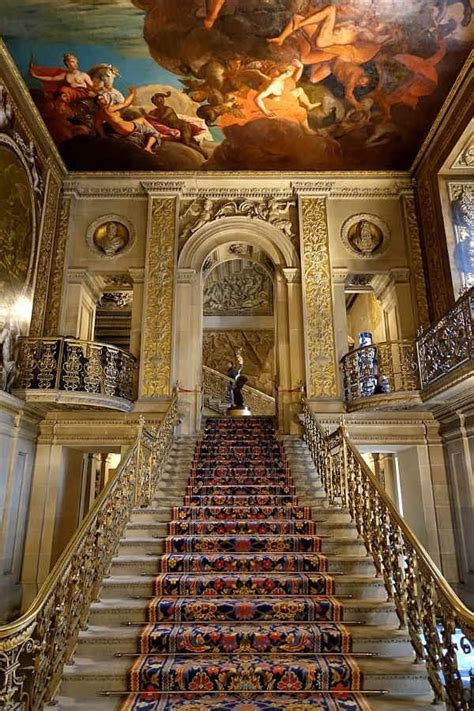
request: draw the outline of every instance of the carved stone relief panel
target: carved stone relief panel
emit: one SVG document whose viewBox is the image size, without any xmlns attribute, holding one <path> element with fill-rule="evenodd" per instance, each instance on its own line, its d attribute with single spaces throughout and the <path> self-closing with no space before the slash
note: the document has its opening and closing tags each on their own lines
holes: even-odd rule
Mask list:
<svg viewBox="0 0 474 711">
<path fill-rule="evenodd" d="M 228 368 L 228 362 L 235 361 L 236 353 L 240 349 L 244 358 L 244 369 L 245 375 L 248 379 L 248 385 L 264 392 L 269 395 L 273 395 L 274 371 L 274 332 L 270 330 L 250 330 L 244 331 L 235 329 L 235 330 L 204 331 L 203 338 L 203 361 L 204 365 L 225 374 Z"/>
<path fill-rule="evenodd" d="M 273 311 L 273 285 L 268 273 L 259 265 L 248 260 L 240 259 L 234 259 L 218 265 L 209 273 L 204 286 L 204 315 L 271 315 Z"/>
<path fill-rule="evenodd" d="M 237 216 L 264 221 L 274 226 L 297 247 L 297 221 L 296 200 L 287 196 L 269 195 L 269 196 L 253 199 L 248 198 L 222 199 L 213 199 L 209 197 L 198 197 L 181 201 L 179 229 L 179 249 L 181 250 L 191 236 L 208 223 L 228 217 L 233 217 Z"/>
</svg>

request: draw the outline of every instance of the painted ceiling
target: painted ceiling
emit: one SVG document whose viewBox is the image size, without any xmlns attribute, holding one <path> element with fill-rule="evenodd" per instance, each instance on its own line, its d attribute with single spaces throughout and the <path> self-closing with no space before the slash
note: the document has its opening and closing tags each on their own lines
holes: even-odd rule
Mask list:
<svg viewBox="0 0 474 711">
<path fill-rule="evenodd" d="M 2 0 L 1 33 L 63 158 L 71 170 L 255 170 L 259 171 L 408 169 L 472 47 L 474 26 L 470 0 L 335 0 L 330 4 L 322 0 L 61 0 Z"/>
</svg>

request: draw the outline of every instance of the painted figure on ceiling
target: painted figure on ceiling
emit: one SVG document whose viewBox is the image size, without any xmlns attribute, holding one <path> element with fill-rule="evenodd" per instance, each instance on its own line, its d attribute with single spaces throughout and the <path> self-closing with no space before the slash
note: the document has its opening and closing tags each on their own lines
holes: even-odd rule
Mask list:
<svg viewBox="0 0 474 711">
<path fill-rule="evenodd" d="M 31 62 L 29 68 L 30 76 L 42 82 L 44 93 L 60 93 L 63 101 L 68 102 L 96 94 L 96 88 L 92 79 L 89 74 L 79 69 L 79 62 L 76 56 L 67 52 L 63 58 L 65 68 L 55 68 L 36 66 Z"/>
<path fill-rule="evenodd" d="M 153 149 L 161 144 L 161 140 L 160 135 L 153 125 L 143 117 L 138 117 L 133 120 L 125 120 L 120 114 L 121 111 L 129 107 L 134 101 L 136 94 L 134 87 L 129 87 L 129 95 L 125 101 L 119 104 L 110 105 L 107 98 L 103 95 L 99 94 L 96 99 L 98 110 L 94 120 L 94 126 L 97 133 L 100 137 L 105 137 L 104 124 L 108 124 L 117 135 L 122 136 L 135 143 L 148 152 L 153 153 Z"/>
</svg>

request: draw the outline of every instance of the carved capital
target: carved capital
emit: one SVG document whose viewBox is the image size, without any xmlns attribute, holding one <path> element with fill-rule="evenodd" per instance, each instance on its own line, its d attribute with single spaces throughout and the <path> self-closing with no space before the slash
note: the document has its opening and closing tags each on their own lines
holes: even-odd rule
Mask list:
<svg viewBox="0 0 474 711">
<path fill-rule="evenodd" d="M 178 283 L 185 284 L 189 284 L 193 283 L 196 277 L 196 270 L 192 269 L 177 269 L 177 279 Z"/>
<path fill-rule="evenodd" d="M 297 283 L 301 283 L 301 270 L 297 268 L 283 268 L 282 271 L 286 281 L 286 283 L 290 284 Z"/>
<path fill-rule="evenodd" d="M 139 284 L 144 282 L 145 274 L 145 270 L 142 268 L 129 268 L 128 272 L 133 283 L 134 284 Z"/>
<path fill-rule="evenodd" d="M 341 285 L 345 286 L 347 278 L 349 271 L 346 267 L 334 267 L 332 270 L 332 277 L 334 285 Z"/>
</svg>

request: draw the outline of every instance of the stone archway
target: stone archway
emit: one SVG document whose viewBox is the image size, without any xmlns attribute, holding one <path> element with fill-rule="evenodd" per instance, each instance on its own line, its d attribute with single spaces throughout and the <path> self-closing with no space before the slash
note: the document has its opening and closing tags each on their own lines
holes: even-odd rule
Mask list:
<svg viewBox="0 0 474 711">
<path fill-rule="evenodd" d="M 294 404 L 297 398 L 290 392 L 304 377 L 304 352 L 302 307 L 301 274 L 299 257 L 290 239 L 274 226 L 261 220 L 238 216 L 210 222 L 194 232 L 184 246 L 178 260 L 176 301 L 175 356 L 176 376 L 181 387 L 186 391 L 197 391 L 202 378 L 203 284 L 203 267 L 209 256 L 219 247 L 237 242 L 259 248 L 272 261 L 275 273 L 274 281 L 276 338 L 276 367 L 279 389 L 278 412 L 280 430 L 288 432 L 292 429 Z M 200 427 L 200 398 L 197 392 L 182 392 L 184 420 L 183 425 L 187 431 L 194 431 Z"/>
</svg>

